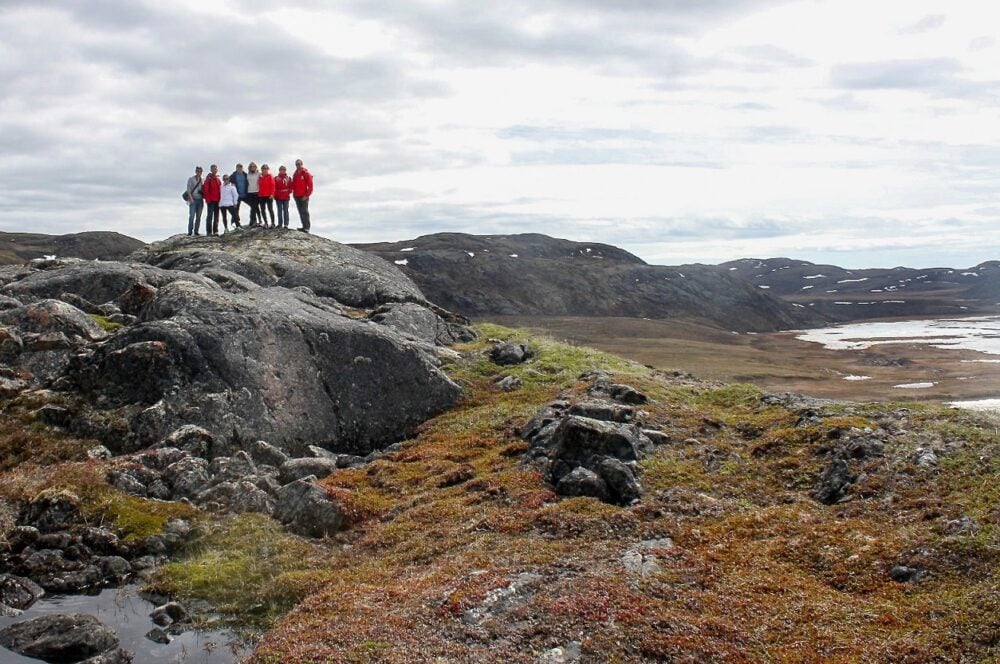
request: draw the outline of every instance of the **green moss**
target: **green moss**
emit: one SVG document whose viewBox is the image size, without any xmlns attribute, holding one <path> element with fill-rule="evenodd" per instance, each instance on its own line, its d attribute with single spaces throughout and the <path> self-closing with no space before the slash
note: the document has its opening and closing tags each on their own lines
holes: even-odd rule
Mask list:
<svg viewBox="0 0 1000 664">
<path fill-rule="evenodd" d="M 217 524 L 191 546 L 182 558 L 161 568 L 152 582 L 153 589 L 184 599 L 204 599 L 242 625 L 266 628 L 297 604 L 325 577 L 323 573 L 325 550 L 318 545 L 286 533 L 278 523 L 262 515 L 244 514 Z"/>
<path fill-rule="evenodd" d="M 89 314 L 94 321 L 106 331 L 115 331 L 121 328 L 122 324 L 109 320 L 106 316 L 95 314 Z"/>
<path fill-rule="evenodd" d="M 191 506 L 184 503 L 151 500 L 123 494 L 113 489 L 88 497 L 82 506 L 84 511 L 89 517 L 109 522 L 118 533 L 128 542 L 141 540 L 149 536 L 162 532 L 167 522 L 179 518 L 189 520 L 200 518 L 201 513 Z"/>
<path fill-rule="evenodd" d="M 762 390 L 754 385 L 746 384 L 734 384 L 698 393 L 695 397 L 695 401 L 698 405 L 723 408 L 746 407 L 757 405 L 763 395 Z"/>
<path fill-rule="evenodd" d="M 712 488 L 713 482 L 701 462 L 696 460 L 678 457 L 673 453 L 664 452 L 644 460 L 640 465 L 643 472 L 642 483 L 649 490 L 653 491 L 664 490 L 677 487 L 705 491 Z"/>
</svg>

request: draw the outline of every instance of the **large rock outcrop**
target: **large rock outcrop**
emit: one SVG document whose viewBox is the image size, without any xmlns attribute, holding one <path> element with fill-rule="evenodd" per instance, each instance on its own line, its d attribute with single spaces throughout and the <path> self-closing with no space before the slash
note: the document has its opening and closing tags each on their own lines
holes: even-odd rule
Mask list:
<svg viewBox="0 0 1000 664">
<path fill-rule="evenodd" d="M 314 235 L 290 231 L 253 228 L 219 237 L 200 238 L 174 237 L 165 241 L 151 244 L 131 255 L 132 260 L 170 269 L 209 274 L 222 270 L 239 275 L 263 287 L 278 286 L 290 288 L 305 286 L 318 296 L 332 298 L 345 305 L 356 307 L 373 307 L 390 302 L 416 302 L 426 304 L 426 299 L 418 287 L 394 265 L 370 253 Z"/>
<path fill-rule="evenodd" d="M 454 404 L 461 391 L 434 364 L 433 357 L 423 346 L 407 341 L 380 325 L 351 319 L 313 294 L 277 287 L 235 294 L 202 284 L 179 281 L 161 288 L 146 306 L 138 324 L 125 329 L 90 354 L 78 356 L 67 373 L 70 387 L 108 408 L 137 407 L 132 418 L 135 448 L 152 444 L 183 424 L 196 424 L 239 445 L 263 438 L 284 449 L 298 451 L 313 443 L 343 452 L 368 451 L 406 436 L 422 421 Z"/>
<path fill-rule="evenodd" d="M 205 429 L 217 444 L 211 455 L 230 454 L 264 438 L 286 453 L 303 454 L 312 444 L 343 453 L 365 454 L 410 435 L 419 423 L 455 404 L 461 390 L 438 369 L 440 346 L 473 336 L 462 319 L 427 302 L 413 283 L 388 262 L 358 250 L 304 233 L 251 229 L 227 237 L 173 238 L 134 254 L 129 263 L 51 259 L 0 271 L 0 363 L 3 395 L 10 397 L 27 388 L 49 388 L 58 393 L 65 416 L 55 423 L 83 436 L 100 438 L 114 453 L 126 452 L 154 444 L 187 424 Z"/>
</svg>

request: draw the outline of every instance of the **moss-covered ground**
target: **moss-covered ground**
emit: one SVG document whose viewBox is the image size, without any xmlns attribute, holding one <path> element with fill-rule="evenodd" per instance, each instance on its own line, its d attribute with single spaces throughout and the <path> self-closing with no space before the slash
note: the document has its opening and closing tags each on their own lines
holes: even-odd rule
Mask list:
<svg viewBox="0 0 1000 664">
<path fill-rule="evenodd" d="M 528 364 L 502 369 L 483 359 L 486 341 L 460 348 L 465 358 L 447 368 L 467 393 L 461 406 L 428 422 L 401 450 L 361 469 L 339 471 L 324 481 L 350 514 L 349 543 L 315 571 L 318 587 L 268 633 L 255 662 L 313 662 L 532 661 L 553 648 L 580 641 L 587 661 L 871 661 L 982 661 L 1000 655 L 1000 440 L 994 427 L 972 415 L 938 407 L 894 404 L 831 406 L 800 422 L 801 413 L 764 402 L 753 386 L 708 384 L 651 370 L 607 355 L 484 325 L 482 337 L 525 339 L 539 354 Z M 634 507 L 616 508 L 588 498 L 558 499 L 535 471 L 521 465 L 520 426 L 556 395 L 579 396 L 587 385 L 577 378 L 586 369 L 601 369 L 651 396 L 644 425 L 665 431 L 672 440 L 642 464 L 645 495 Z M 884 453 L 854 462 L 863 474 L 847 502 L 827 507 L 809 496 L 826 457 L 824 452 L 839 435 L 886 429 Z M 621 556 L 638 542 L 666 537 L 675 545 L 655 552 L 659 568 L 643 576 L 625 570 Z M 541 578 L 500 611 L 483 611 L 523 572 Z M 888 571 L 899 563 L 925 570 L 918 583 L 893 582 Z M 925 469 L 914 462 L 915 449 L 932 443 L 940 453 L 939 466 Z M 525 388 L 510 393 L 497 389 L 493 381 L 504 374 L 521 377 Z M 949 524 L 964 516 L 973 520 L 976 532 L 954 531 Z"/>
<path fill-rule="evenodd" d="M 50 488 L 73 490 L 94 519 L 113 524 L 126 536 L 143 536 L 177 515 L 201 519 L 203 535 L 156 579 L 157 586 L 182 598 L 203 598 L 253 627 L 269 628 L 254 662 L 530 662 L 556 647 L 579 641 L 585 661 L 881 662 L 990 661 L 1000 657 L 1000 439 L 996 423 L 965 412 L 918 404 L 830 404 L 804 410 L 766 399 L 752 386 L 715 384 L 653 370 L 612 356 L 494 326 L 480 326 L 481 341 L 457 348 L 463 354 L 444 368 L 466 391 L 461 405 L 429 421 L 400 449 L 362 468 L 339 470 L 322 482 L 345 511 L 349 528 L 336 539 L 317 543 L 288 535 L 267 517 L 249 516 L 212 520 L 184 505 L 128 498 L 106 485 L 103 462 L 83 461 L 88 442 L 11 421 L 0 437 L 23 436 L 10 450 L 21 455 L 0 474 L 0 496 L 12 504 Z M 632 507 L 613 507 L 588 498 L 560 499 L 521 458 L 527 446 L 517 435 L 523 424 L 554 397 L 581 398 L 589 384 L 579 374 L 592 369 L 605 371 L 649 395 L 642 426 L 663 431 L 671 439 L 641 464 L 644 497 Z M 881 441 L 881 452 L 850 461 L 859 476 L 846 501 L 828 507 L 809 495 L 837 440 L 870 434 Z M 484 359 L 489 337 L 525 341 L 538 355 L 525 365 L 501 368 Z M 650 550 L 657 563 L 643 575 L 626 569 L 622 557 L 640 541 L 670 539 Z M 894 582 L 888 571 L 900 563 L 923 571 L 917 583 Z M 504 393 L 494 381 L 505 374 L 522 378 L 523 388 Z M 919 449 L 935 449 L 937 464 L 917 464 Z"/>
</svg>

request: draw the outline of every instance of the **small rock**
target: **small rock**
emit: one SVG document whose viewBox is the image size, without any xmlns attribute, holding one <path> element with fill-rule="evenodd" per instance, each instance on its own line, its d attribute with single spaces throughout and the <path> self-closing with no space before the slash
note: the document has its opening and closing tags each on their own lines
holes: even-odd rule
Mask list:
<svg viewBox="0 0 1000 664">
<path fill-rule="evenodd" d="M 522 344 L 516 344 L 509 342 L 501 342 L 489 351 L 489 358 L 494 363 L 503 366 L 513 365 L 522 363 L 534 356 L 534 352 L 526 346 Z"/>
<path fill-rule="evenodd" d="M 641 433 L 649 439 L 654 445 L 658 446 L 670 444 L 672 440 L 669 435 L 662 431 L 650 429 L 642 429 Z"/>
<path fill-rule="evenodd" d="M 34 526 L 41 532 L 54 532 L 64 530 L 82 520 L 79 508 L 79 499 L 76 495 L 64 490 L 58 490 L 50 489 L 43 492 L 31 501 L 27 507 L 22 521 Z"/>
<path fill-rule="evenodd" d="M 35 419 L 48 425 L 65 428 L 71 424 L 73 417 L 69 410 L 63 407 L 47 403 L 34 412 Z"/>
<path fill-rule="evenodd" d="M 262 440 L 258 440 L 252 444 L 250 451 L 252 457 L 257 463 L 270 465 L 275 467 L 279 467 L 289 459 L 288 455 L 276 447 Z"/>
<path fill-rule="evenodd" d="M 0 603 L 18 610 L 23 610 L 28 608 L 36 601 L 44 596 L 45 592 L 38 584 L 28 578 L 5 574 L 0 574 Z"/>
<path fill-rule="evenodd" d="M 916 583 L 923 575 L 923 571 L 903 565 L 896 565 L 891 568 L 890 573 L 890 577 L 895 581 L 902 583 Z"/>
<path fill-rule="evenodd" d="M 633 407 L 604 401 L 585 401 L 572 405 L 569 410 L 570 414 L 604 421 L 624 423 L 630 422 L 634 418 L 635 410 Z"/>
<path fill-rule="evenodd" d="M 187 620 L 189 614 L 184 606 L 178 602 L 169 602 L 155 608 L 150 614 L 150 616 L 155 625 L 166 626 L 176 622 Z"/>
<path fill-rule="evenodd" d="M 305 478 L 298 479 L 283 486 L 278 493 L 273 516 L 292 531 L 301 534 L 314 537 L 321 537 L 332 534 L 339 530 L 343 524 L 343 518 L 339 508 L 323 488 Z"/>
<path fill-rule="evenodd" d="M 279 482 L 284 485 L 299 479 L 312 475 L 319 479 L 325 478 L 337 469 L 337 462 L 329 458 L 306 458 L 290 459 L 280 466 Z"/>
<path fill-rule="evenodd" d="M 79 613 L 42 616 L 15 624 L 0 630 L 0 645 L 22 655 L 52 662 L 76 662 L 111 651 L 119 646 L 119 639 L 113 630 L 100 622 L 93 616 Z"/>
<path fill-rule="evenodd" d="M 98 445 L 98 446 L 88 449 L 87 454 L 88 459 L 95 460 L 104 460 L 109 459 L 113 456 L 110 450 L 103 445 Z"/>
<path fill-rule="evenodd" d="M 513 376 L 506 376 L 498 380 L 494 383 L 502 390 L 506 392 L 511 392 L 523 388 L 523 381 L 519 377 Z"/>
<path fill-rule="evenodd" d="M 594 472 L 586 468 L 578 466 L 560 479 L 556 485 L 556 492 L 561 495 L 569 497 L 576 496 L 588 496 L 597 498 L 603 501 L 607 501 L 609 497 L 608 487 L 603 479 Z"/>
<path fill-rule="evenodd" d="M 831 505 L 841 501 L 846 497 L 850 486 L 856 481 L 857 476 L 851 473 L 847 463 L 844 459 L 836 458 L 822 472 L 812 493 L 813 497 L 818 501 L 824 504 Z"/>
<path fill-rule="evenodd" d="M 170 636 L 160 627 L 154 627 L 145 634 L 145 638 L 155 643 L 162 644 L 169 644 L 172 640 Z"/>
</svg>

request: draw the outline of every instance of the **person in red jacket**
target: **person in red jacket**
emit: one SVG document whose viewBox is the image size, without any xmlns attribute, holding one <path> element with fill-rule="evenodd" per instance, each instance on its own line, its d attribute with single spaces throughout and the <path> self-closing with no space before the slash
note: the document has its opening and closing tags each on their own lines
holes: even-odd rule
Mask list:
<svg viewBox="0 0 1000 664">
<path fill-rule="evenodd" d="M 311 175 L 304 166 L 301 159 L 297 159 L 295 163 L 296 169 L 292 178 L 292 190 L 300 220 L 301 226 L 299 230 L 309 233 L 310 228 L 310 217 L 308 208 L 309 198 L 313 191 L 313 180 Z"/>
<path fill-rule="evenodd" d="M 277 224 L 279 228 L 289 228 L 289 202 L 292 192 L 292 179 L 287 173 L 287 168 L 282 164 L 279 168 L 279 174 L 274 178 L 275 190 L 274 197 L 277 207 Z"/>
<path fill-rule="evenodd" d="M 275 217 L 273 204 L 275 189 L 274 177 L 270 174 L 268 165 L 264 163 L 261 167 L 261 176 L 259 182 L 259 207 L 261 224 L 265 227 L 275 227 Z M 268 224 L 266 211 L 270 213 L 270 222 Z"/>
<path fill-rule="evenodd" d="M 206 205 L 206 235 L 218 235 L 219 209 L 219 204 L 221 197 L 221 181 L 218 176 L 218 165 L 212 164 L 210 168 L 210 173 L 205 179 L 202 189 L 203 198 Z"/>
</svg>

